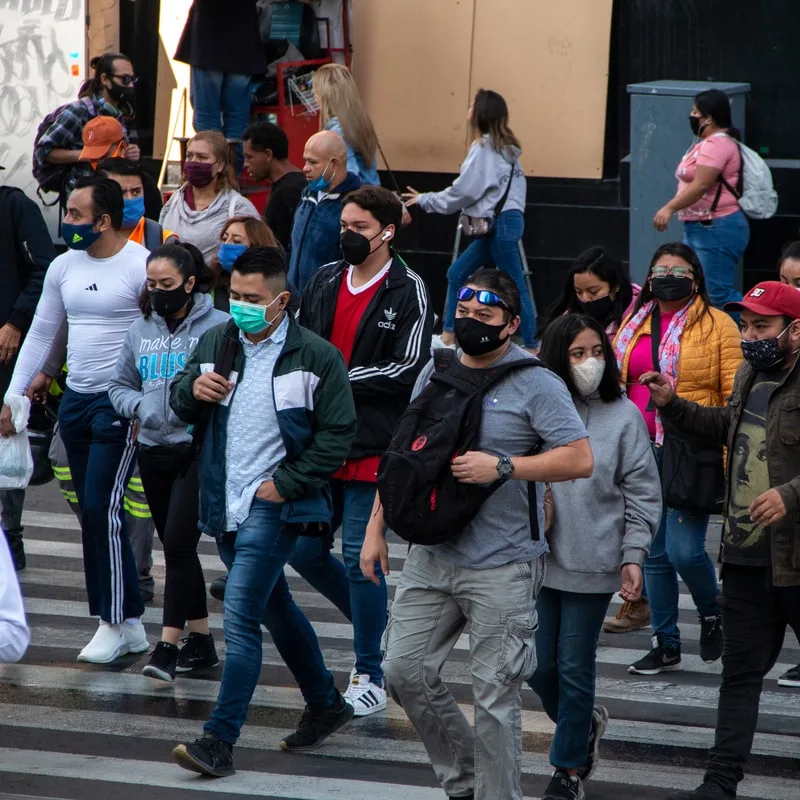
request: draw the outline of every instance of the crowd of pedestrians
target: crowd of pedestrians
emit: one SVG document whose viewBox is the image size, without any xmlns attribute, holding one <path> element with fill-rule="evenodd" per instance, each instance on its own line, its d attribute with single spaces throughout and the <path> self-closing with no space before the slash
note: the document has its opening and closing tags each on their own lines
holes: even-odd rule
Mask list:
<svg viewBox="0 0 800 800">
<path fill-rule="evenodd" d="M 100 623 L 77 660 L 102 665 L 151 648 L 140 618 L 152 595 L 152 530 L 162 542 L 166 561 L 162 629 L 142 673 L 161 682 L 220 664 L 209 628 L 206 583 L 197 549 L 202 533 L 214 538 L 228 573 L 211 592 L 224 600 L 225 657 L 217 701 L 199 738 L 175 746 L 173 760 L 186 769 L 218 778 L 234 773 L 234 753 L 260 675 L 263 626 L 295 679 L 306 705 L 295 730 L 280 742 L 285 751 L 313 750 L 353 718 L 383 712 L 390 697 L 405 710 L 448 797 L 521 800 L 522 693 L 527 682 L 556 726 L 545 800 L 581 800 L 597 765 L 610 713 L 594 697 L 599 632 L 654 627 L 653 648 L 628 668 L 644 677 L 681 667 L 678 576 L 687 584 L 700 621 L 700 657 L 723 665 L 715 745 L 700 789 L 672 794 L 673 800 L 734 799 L 753 740 L 763 679 L 778 658 L 787 624 L 800 630 L 797 368 L 800 334 L 800 242 L 786 245 L 778 276 L 741 295 L 733 289 L 733 268 L 747 240 L 735 191 L 740 165 L 726 97 L 708 91 L 696 97 L 690 119 L 698 141 L 681 161 L 677 196 L 655 215 L 658 228 L 680 212 L 687 239 L 657 248 L 642 286 L 633 284 L 621 261 L 599 245 L 577 256 L 558 299 L 539 331 L 519 249 L 525 223 L 526 182 L 506 103 L 495 91 L 479 90 L 467 114 L 475 138 L 457 180 L 441 192 L 397 194 L 379 185 L 377 136 L 347 69 L 324 65 L 314 83 L 321 130 L 305 142 L 302 169 L 289 162 L 289 141 L 278 125 L 236 117 L 238 63 L 204 58 L 205 21 L 193 11 L 181 48 L 192 67 L 192 93 L 200 103 L 178 188 L 160 210 L 147 201 L 148 180 L 127 127 L 137 82 L 130 59 L 113 53 L 96 60 L 94 79 L 36 141 L 37 170 L 60 169 L 66 251 L 56 257 L 38 208 L 19 191 L 0 189 L 0 245 L 12 261 L 0 274 L 0 386 L 4 392 L 0 436 L 18 433 L 13 413 L 23 395 L 49 403 L 57 387 L 61 487 L 80 515 L 89 614 Z M 426 284 L 395 250 L 394 241 L 414 204 L 429 213 L 457 213 L 472 243 L 450 268 L 440 347 L 432 347 L 435 316 Z M 20 658 L 29 638 L 14 573 L 26 567 L 21 521 L 24 490 L 0 493 L 6 542 L 0 543 L 0 661 Z M 312 626 L 293 598 L 283 569 L 289 565 L 353 624 L 353 666 L 346 687 L 337 687 Z M 441 672 L 466 628 L 475 712 L 474 725 L 463 715 Z M 242 164 L 254 178 L 273 182 L 264 217 L 230 182 L 240 142 Z M 393 603 L 388 599 L 388 529 L 411 542 Z M 723 513 L 722 587 L 705 545 L 710 513 Z M 605 618 L 615 592 L 624 600 L 618 616 Z M 799 667 L 785 677 L 784 685 L 800 685 Z"/>
</svg>

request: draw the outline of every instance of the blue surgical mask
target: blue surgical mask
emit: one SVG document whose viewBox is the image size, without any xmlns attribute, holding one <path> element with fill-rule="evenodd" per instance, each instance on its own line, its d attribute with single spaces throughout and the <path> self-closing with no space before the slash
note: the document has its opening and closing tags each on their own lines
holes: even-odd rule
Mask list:
<svg viewBox="0 0 800 800">
<path fill-rule="evenodd" d="M 145 211 L 144 199 L 143 196 L 132 198 L 128 198 L 124 200 L 123 217 L 122 226 L 126 228 L 135 227 L 144 215 Z"/>
<path fill-rule="evenodd" d="M 246 244 L 222 243 L 219 247 L 217 257 L 219 263 L 223 270 L 230 273 L 236 260 L 249 248 Z"/>
<path fill-rule="evenodd" d="M 309 182 L 309 188 L 314 191 L 321 191 L 326 192 L 330 187 L 332 181 L 333 175 L 329 178 L 325 178 L 325 174 L 332 161 L 330 159 L 319 177 Z"/>
<path fill-rule="evenodd" d="M 63 239 L 69 248 L 75 250 L 86 250 L 94 244 L 100 237 L 102 233 L 94 231 L 94 223 L 78 224 L 74 224 L 62 222 L 61 226 Z"/>
</svg>

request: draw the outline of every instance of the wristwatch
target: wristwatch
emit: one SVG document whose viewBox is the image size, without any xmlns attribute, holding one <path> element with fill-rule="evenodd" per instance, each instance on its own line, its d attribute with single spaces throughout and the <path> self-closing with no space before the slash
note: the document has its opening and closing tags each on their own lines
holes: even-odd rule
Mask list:
<svg viewBox="0 0 800 800">
<path fill-rule="evenodd" d="M 514 471 L 514 466 L 511 460 L 508 456 L 504 456 L 499 459 L 496 468 L 501 481 L 506 481 L 511 478 Z"/>
</svg>

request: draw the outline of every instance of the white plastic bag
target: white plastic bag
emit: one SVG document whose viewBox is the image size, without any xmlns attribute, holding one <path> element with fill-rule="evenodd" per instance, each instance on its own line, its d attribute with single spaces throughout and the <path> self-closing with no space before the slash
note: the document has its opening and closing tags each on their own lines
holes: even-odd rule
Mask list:
<svg viewBox="0 0 800 800">
<path fill-rule="evenodd" d="M 30 402 L 25 396 L 10 396 L 5 399 L 12 413 L 12 422 L 17 433 L 7 438 L 0 437 L 0 489 L 21 489 L 27 487 L 33 472 L 33 461 L 27 435 L 27 426 L 30 410 Z"/>
</svg>

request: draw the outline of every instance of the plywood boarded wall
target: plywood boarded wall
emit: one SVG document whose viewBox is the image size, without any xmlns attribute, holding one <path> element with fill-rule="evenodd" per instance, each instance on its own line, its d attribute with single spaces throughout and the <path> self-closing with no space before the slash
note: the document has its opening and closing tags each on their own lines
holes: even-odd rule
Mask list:
<svg viewBox="0 0 800 800">
<path fill-rule="evenodd" d="M 468 133 L 465 117 L 471 97 L 478 88 L 491 88 L 503 94 L 510 106 L 512 126 L 524 145 L 523 166 L 529 175 L 599 179 L 602 171 L 612 0 L 387 0 L 354 1 L 354 72 L 393 169 L 456 172 L 467 147 Z"/>
</svg>

